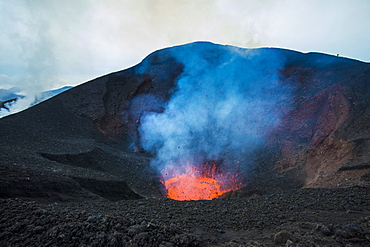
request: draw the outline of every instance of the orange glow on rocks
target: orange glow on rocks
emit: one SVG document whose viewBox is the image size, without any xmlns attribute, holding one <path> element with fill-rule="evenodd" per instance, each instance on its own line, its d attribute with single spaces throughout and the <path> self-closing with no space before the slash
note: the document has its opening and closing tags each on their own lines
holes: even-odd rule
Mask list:
<svg viewBox="0 0 370 247">
<path fill-rule="evenodd" d="M 216 165 L 214 163 L 208 172 L 200 171 L 197 167 L 193 166 L 189 167 L 186 172 L 172 177 L 166 180 L 162 181 L 167 191 L 167 197 L 172 199 L 181 201 L 190 200 L 211 200 L 218 197 L 224 193 L 233 190 L 241 188 L 235 184 L 233 179 L 225 179 L 222 175 L 215 176 Z M 228 184 L 232 184 L 231 186 Z"/>
</svg>

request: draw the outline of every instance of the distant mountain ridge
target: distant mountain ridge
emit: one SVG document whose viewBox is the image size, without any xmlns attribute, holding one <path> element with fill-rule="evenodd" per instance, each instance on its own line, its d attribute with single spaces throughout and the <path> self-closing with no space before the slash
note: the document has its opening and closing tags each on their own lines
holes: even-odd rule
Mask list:
<svg viewBox="0 0 370 247">
<path fill-rule="evenodd" d="M 14 104 L 20 99 L 22 99 L 26 97 L 26 96 L 22 94 L 22 90 L 21 89 L 16 87 L 13 87 L 9 89 L 0 89 L 0 111 L 5 111 L 6 109 L 7 113 L 11 113 L 11 109 Z M 35 105 L 41 102 L 72 88 L 72 86 L 66 86 L 61 88 L 42 92 L 35 95 L 35 100 L 28 107 L 34 106 Z"/>
<path fill-rule="evenodd" d="M 0 101 L 4 102 L 9 100 L 19 98 L 24 96 L 17 94 L 21 92 L 21 90 L 20 89 L 16 87 L 11 87 L 13 88 L 5 89 L 0 89 Z"/>
</svg>

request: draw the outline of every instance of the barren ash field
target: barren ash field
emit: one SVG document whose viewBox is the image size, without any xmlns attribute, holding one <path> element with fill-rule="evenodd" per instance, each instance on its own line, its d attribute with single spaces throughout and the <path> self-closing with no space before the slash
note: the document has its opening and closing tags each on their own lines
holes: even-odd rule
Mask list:
<svg viewBox="0 0 370 247">
<path fill-rule="evenodd" d="M 274 48 L 245 49 L 204 42 L 197 42 L 156 51 L 132 68 L 106 75 L 75 87 L 24 111 L 0 119 L 0 246 L 268 246 L 370 246 L 370 68 L 368 63 L 319 53 L 306 53 Z"/>
</svg>

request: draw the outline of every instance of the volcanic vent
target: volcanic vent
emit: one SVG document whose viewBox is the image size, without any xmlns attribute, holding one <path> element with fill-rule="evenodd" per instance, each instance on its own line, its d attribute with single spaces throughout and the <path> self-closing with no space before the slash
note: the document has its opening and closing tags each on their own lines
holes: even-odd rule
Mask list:
<svg viewBox="0 0 370 247">
<path fill-rule="evenodd" d="M 0 119 L 0 138 L 3 181 L 1 185 L 2 197 L 29 197 L 40 196 L 52 200 L 56 198 L 67 200 L 103 197 L 109 186 L 128 184 L 118 198 L 114 195 L 115 200 L 129 198 L 133 194 L 145 197 L 167 197 L 179 200 L 196 200 L 230 196 L 246 196 L 252 193 L 262 193 L 276 189 L 308 187 L 342 187 L 354 185 L 365 185 L 369 183 L 370 143 L 369 109 L 370 103 L 370 73 L 369 64 L 348 59 L 316 53 L 305 54 L 288 50 L 268 48 L 254 49 L 245 49 L 202 42 L 188 44 L 156 51 L 132 68 L 107 75 L 83 84 L 18 114 Z M 86 181 L 95 181 L 94 186 Z M 224 193 L 233 190 L 238 193 Z M 95 188 L 99 184 L 99 194 Z"/>
<path fill-rule="evenodd" d="M 169 198 L 182 201 L 187 200 L 210 200 L 218 197 L 227 191 L 240 189 L 243 185 L 243 182 L 238 173 L 228 173 L 221 167 L 222 163 L 217 162 L 206 162 L 202 164 L 195 164 L 186 165 L 182 173 L 176 173 L 176 170 L 181 170 L 176 167 L 174 172 L 170 173 L 168 167 L 161 171 L 163 175 L 162 180 L 166 190 L 166 196 Z"/>
<path fill-rule="evenodd" d="M 140 116 L 138 129 L 140 138 L 138 143 L 145 151 L 149 151 L 154 157 L 151 162 L 151 166 L 157 169 L 166 188 L 168 197 L 175 199 L 212 199 L 229 190 L 238 189 L 244 185 L 243 179 L 254 166 L 254 162 L 251 158 L 251 153 L 264 144 L 265 138 L 274 127 L 278 125 L 283 112 L 278 105 L 282 98 L 289 97 L 289 86 L 281 83 L 279 77 L 279 71 L 284 65 L 284 58 L 278 55 L 275 50 L 250 50 L 224 46 L 214 46 L 207 43 L 197 43 L 187 46 L 179 47 L 171 52 L 178 62 L 184 65 L 183 71 L 175 81 L 174 92 L 168 102 L 162 102 L 156 107 L 162 111 L 146 111 Z"/>
</svg>

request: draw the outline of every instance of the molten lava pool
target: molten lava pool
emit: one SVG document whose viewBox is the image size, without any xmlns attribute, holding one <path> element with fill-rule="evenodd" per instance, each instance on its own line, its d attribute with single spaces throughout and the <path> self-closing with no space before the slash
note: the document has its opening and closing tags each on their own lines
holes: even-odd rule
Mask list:
<svg viewBox="0 0 370 247">
<path fill-rule="evenodd" d="M 233 190 L 241 188 L 241 184 L 237 185 L 234 179 L 226 178 L 222 176 L 214 176 L 213 172 L 212 174 L 201 172 L 200 173 L 199 169 L 192 165 L 186 172 L 172 177 L 166 180 L 162 181 L 167 191 L 167 197 L 176 200 L 184 201 L 187 200 L 211 200 L 218 197 L 224 193 Z"/>
</svg>

